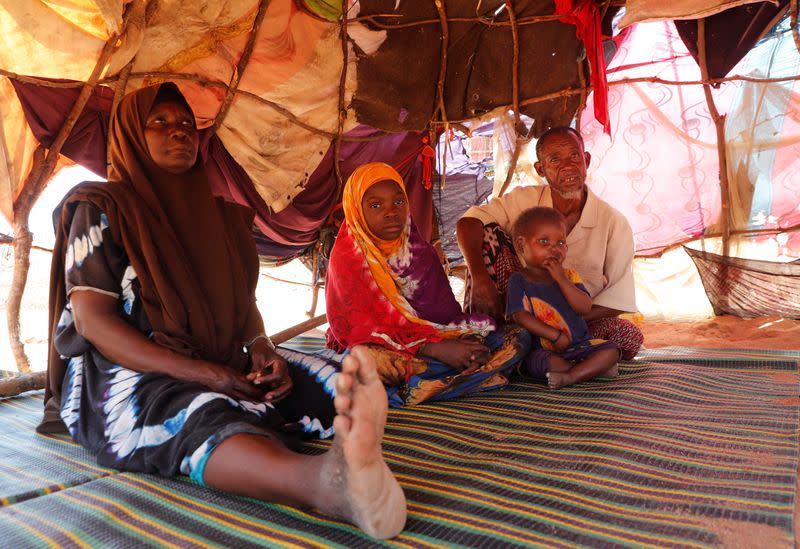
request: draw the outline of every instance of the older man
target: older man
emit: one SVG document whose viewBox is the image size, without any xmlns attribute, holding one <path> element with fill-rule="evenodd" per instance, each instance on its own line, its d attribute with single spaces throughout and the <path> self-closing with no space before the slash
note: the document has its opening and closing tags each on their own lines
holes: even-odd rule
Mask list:
<svg viewBox="0 0 800 549">
<path fill-rule="evenodd" d="M 579 271 L 593 300 L 593 307 L 585 317 L 593 337 L 613 341 L 619 345 L 623 358 L 631 359 L 641 347 L 644 335 L 632 322 L 617 317 L 622 313 L 636 311 L 634 284 L 631 266 L 634 254 L 632 230 L 625 217 L 591 192 L 586 185 L 587 170 L 591 157 L 584 149 L 583 139 L 577 131 L 568 127 L 555 127 L 541 135 L 536 145 L 537 161 L 534 166 L 538 174 L 547 181 L 548 186 L 529 186 L 521 187 L 484 205 L 470 208 L 457 223 L 456 235 L 470 274 L 467 300 L 472 310 L 502 317 L 508 276 L 522 267 L 509 237 L 513 223 L 523 210 L 536 206 L 550 206 L 561 212 L 567 221 L 567 255 L 564 265 Z"/>
</svg>

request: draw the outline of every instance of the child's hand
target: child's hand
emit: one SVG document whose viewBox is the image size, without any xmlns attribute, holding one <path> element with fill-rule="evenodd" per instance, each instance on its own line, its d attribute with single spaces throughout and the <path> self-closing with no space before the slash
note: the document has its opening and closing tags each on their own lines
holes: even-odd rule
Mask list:
<svg viewBox="0 0 800 549">
<path fill-rule="evenodd" d="M 565 280 L 568 280 L 564 271 L 561 261 L 553 258 L 550 258 L 543 261 L 542 266 L 546 269 L 553 279 L 553 280 L 557 282 Z"/>
<path fill-rule="evenodd" d="M 561 331 L 560 334 L 556 340 L 552 342 L 556 352 L 561 353 L 567 350 L 571 345 L 572 341 L 570 335 Z"/>
</svg>

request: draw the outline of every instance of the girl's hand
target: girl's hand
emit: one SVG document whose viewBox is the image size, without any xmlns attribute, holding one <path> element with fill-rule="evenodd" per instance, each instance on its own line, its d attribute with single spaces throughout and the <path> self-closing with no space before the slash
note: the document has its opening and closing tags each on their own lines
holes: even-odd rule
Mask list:
<svg viewBox="0 0 800 549">
<path fill-rule="evenodd" d="M 490 355 L 490 349 L 478 341 L 467 339 L 446 339 L 439 342 L 426 344 L 421 350 L 421 354 L 434 358 L 450 366 L 469 374 L 487 361 Z"/>
<path fill-rule="evenodd" d="M 268 389 L 268 391 L 263 397 L 263 401 L 274 403 L 280 401 L 290 394 L 293 384 L 289 374 L 287 362 L 264 340 L 257 340 L 250 349 L 251 359 L 251 371 L 246 377 L 254 386 Z"/>
</svg>

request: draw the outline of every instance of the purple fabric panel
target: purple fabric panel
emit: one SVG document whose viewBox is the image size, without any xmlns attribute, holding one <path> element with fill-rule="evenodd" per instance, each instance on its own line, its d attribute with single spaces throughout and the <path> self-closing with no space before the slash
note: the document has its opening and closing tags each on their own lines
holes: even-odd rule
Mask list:
<svg viewBox="0 0 800 549">
<path fill-rule="evenodd" d="M 293 249 L 310 245 L 316 241 L 318 232 L 325 223 L 335 203 L 337 189 L 333 161 L 334 153 L 332 144 L 306 183 L 305 189 L 296 195 L 291 204 L 279 212 L 273 213 L 253 187 L 248 176 L 227 151 L 219 140 L 215 137 L 208 142 L 206 164 L 215 192 L 237 202 L 249 205 L 256 211 L 256 225 L 265 236 L 279 245 L 289 246 Z M 395 165 L 414 153 L 422 145 L 416 133 L 385 134 L 374 141 L 343 141 L 340 150 L 340 165 L 343 178 L 347 179 L 356 168 L 368 162 L 381 161 Z M 429 239 L 432 228 L 432 195 L 419 184 L 422 170 L 420 161 L 415 157 L 398 170 L 406 182 L 412 214 L 424 238 Z M 345 135 L 359 137 L 377 137 L 384 133 L 362 124 Z"/>
<path fill-rule="evenodd" d="M 215 194 L 253 208 L 256 212 L 256 225 L 265 238 L 261 238 L 259 250 L 267 255 L 284 256 L 293 255 L 316 241 L 319 229 L 323 226 L 335 204 L 336 186 L 333 164 L 333 145 L 328 151 L 301 191 L 287 208 L 277 213 L 272 212 L 255 189 L 248 175 L 229 153 L 217 136 L 213 136 L 201 131 L 201 155 Z M 106 148 L 109 113 L 113 100 L 113 89 L 97 85 L 62 150 L 64 155 L 102 177 L 106 176 Z M 81 88 L 50 88 L 12 80 L 30 126 L 36 138 L 45 146 L 49 146 L 78 95 Z M 340 151 L 340 163 L 343 177 L 347 178 L 361 164 L 380 160 L 396 166 L 422 146 L 417 133 L 396 133 L 384 135 L 375 141 L 343 142 Z M 406 182 L 411 212 L 424 238 L 430 239 L 432 224 L 432 195 L 420 185 L 421 163 L 415 156 L 398 170 Z M 347 135 L 363 137 L 378 137 L 384 133 L 364 125 L 352 129 Z"/>
<path fill-rule="evenodd" d="M 360 125 L 345 134 L 350 137 L 362 137 L 377 138 L 373 141 L 342 141 L 340 151 L 340 168 L 345 181 L 357 167 L 370 162 L 384 162 L 395 167 L 405 182 L 412 216 L 424 239 L 430 240 L 432 228 L 432 193 L 421 186 L 422 164 L 415 152 L 421 148 L 420 135 L 414 132 L 404 133 L 386 133 L 365 125 Z M 317 168 L 310 177 L 306 185 L 306 189 L 297 195 L 292 204 L 287 209 L 271 217 L 271 222 L 280 222 L 285 216 L 291 219 L 290 211 L 307 203 L 318 204 L 319 196 L 324 196 L 327 213 L 334 206 L 333 201 L 336 187 L 333 160 L 333 146 L 332 144 Z M 315 230 L 319 229 L 325 221 L 324 217 L 318 222 Z M 412 156 L 410 160 L 398 168 L 397 165 Z M 330 188 L 330 195 L 324 192 Z"/>
<path fill-rule="evenodd" d="M 429 241 L 422 236 L 412 221 L 409 237 L 409 248 L 411 259 L 408 265 L 403 268 L 392 267 L 396 274 L 402 278 L 410 280 L 418 286 L 411 297 L 406 299 L 420 318 L 441 324 L 483 321 L 491 320 L 489 316 L 480 314 L 464 314 L 461 307 L 456 300 L 437 253 Z"/>
<path fill-rule="evenodd" d="M 75 162 L 82 165 L 101 177 L 106 177 L 106 143 L 108 131 L 109 113 L 113 100 L 114 91 L 104 86 L 96 86 L 93 91 L 83 112 L 79 117 L 70 135 L 62 148 L 61 153 Z M 24 83 L 12 79 L 11 82 L 21 103 L 28 123 L 34 135 L 43 146 L 49 147 L 58 131 L 63 125 L 67 116 L 80 92 L 81 87 L 67 88 L 53 88 Z"/>
<path fill-rule="evenodd" d="M 408 165 L 402 168 L 399 172 L 406 183 L 406 189 L 409 200 L 409 205 L 411 214 L 423 239 L 427 242 L 431 240 L 433 228 L 433 194 L 431 190 L 425 189 L 422 183 L 422 162 L 416 159 Z M 436 184 L 435 172 L 432 178 L 433 180 L 432 184 Z"/>
</svg>

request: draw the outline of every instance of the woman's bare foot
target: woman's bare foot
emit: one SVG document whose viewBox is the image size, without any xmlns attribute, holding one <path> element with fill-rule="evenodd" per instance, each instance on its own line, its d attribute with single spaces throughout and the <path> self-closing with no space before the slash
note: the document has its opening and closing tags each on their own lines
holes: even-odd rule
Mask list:
<svg viewBox="0 0 800 549">
<path fill-rule="evenodd" d="M 385 389 L 378 376 L 373 359 L 362 347 L 355 347 L 343 363 L 342 372 L 337 378 L 335 405 L 337 415 L 334 420 L 335 434 L 334 443 L 325 458 L 325 463 L 321 470 L 321 481 L 333 496 L 317 506 L 322 510 L 350 520 L 368 534 L 381 539 L 393 537 L 401 532 L 406 522 L 406 502 L 404 493 L 386 464 L 381 453 L 381 444 L 388 407 Z"/>
</svg>

